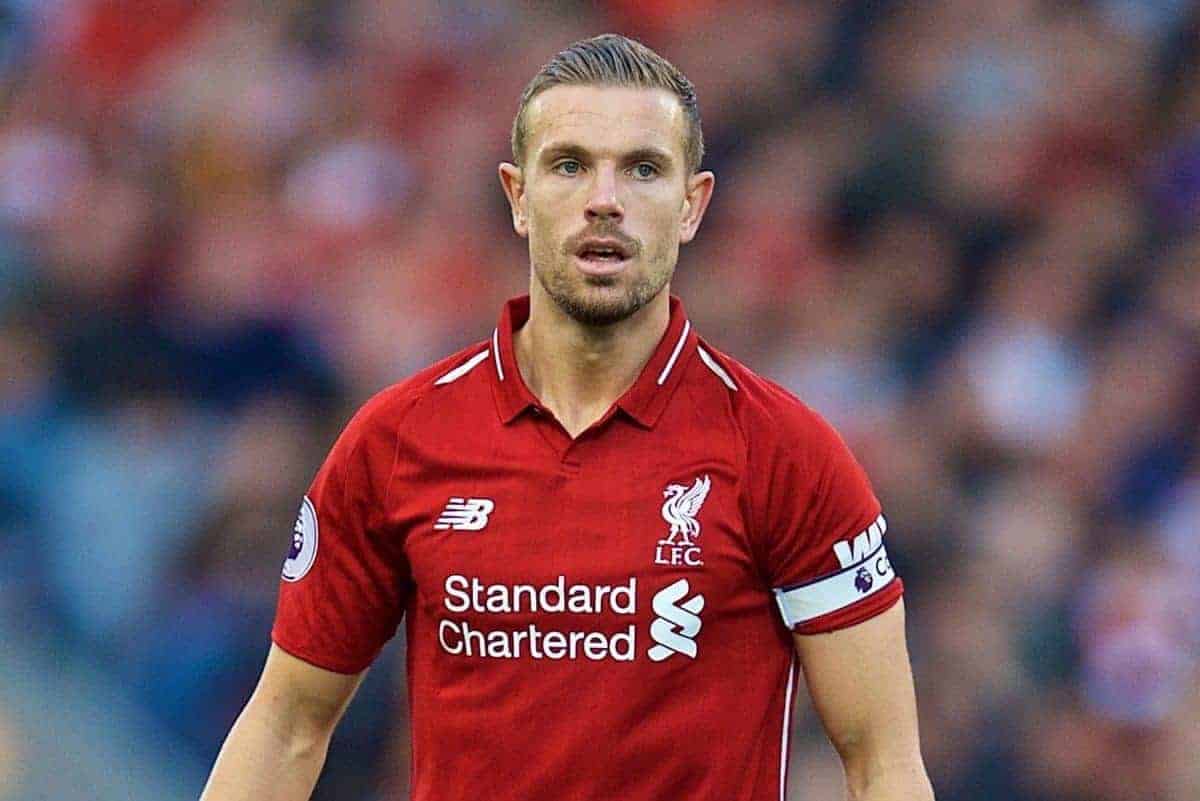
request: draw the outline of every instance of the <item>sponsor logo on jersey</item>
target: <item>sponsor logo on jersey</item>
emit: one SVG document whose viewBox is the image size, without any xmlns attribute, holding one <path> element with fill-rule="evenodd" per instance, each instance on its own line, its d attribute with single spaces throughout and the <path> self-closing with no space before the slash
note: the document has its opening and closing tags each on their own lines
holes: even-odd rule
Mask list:
<svg viewBox="0 0 1200 801">
<path fill-rule="evenodd" d="M 870 527 L 857 535 L 850 541 L 840 541 L 834 544 L 833 549 L 840 564 L 843 569 L 852 567 L 862 562 L 880 547 L 887 525 L 884 516 L 880 515 Z"/>
<path fill-rule="evenodd" d="M 704 609 L 704 596 L 699 594 L 683 602 L 691 589 L 686 579 L 680 579 L 655 594 L 652 603 L 652 607 L 657 617 L 650 626 L 650 636 L 657 643 L 648 650 L 649 658 L 658 663 L 677 653 L 695 659 L 697 655 L 697 645 L 695 638 L 703 625 L 698 614 Z"/>
<path fill-rule="evenodd" d="M 319 528 L 316 510 L 310 499 L 304 496 L 293 530 L 291 546 L 282 567 L 282 579 L 291 582 L 299 581 L 309 572 L 316 558 L 319 538 Z"/>
<path fill-rule="evenodd" d="M 881 514 L 872 525 L 849 541 L 838 541 L 833 547 L 836 556 L 843 569 L 847 570 L 857 567 L 853 584 L 858 593 L 864 595 L 870 592 L 877 579 L 890 578 L 892 569 L 882 541 L 887 525 L 885 518 Z"/>
<path fill-rule="evenodd" d="M 637 578 L 631 576 L 625 584 L 573 584 L 561 575 L 548 584 L 491 584 L 474 577 L 452 574 L 445 579 L 443 607 L 454 615 L 473 614 L 474 620 L 448 616 L 438 622 L 438 641 L 443 651 L 450 655 L 492 659 L 579 660 L 631 662 L 635 659 L 636 626 L 630 623 L 615 631 L 572 629 L 570 621 L 562 628 L 551 625 L 558 615 L 570 615 L 577 622 L 581 616 L 611 615 L 627 619 L 636 614 Z M 513 626 L 513 616 L 527 617 L 537 615 L 536 622 Z"/>
<path fill-rule="evenodd" d="M 467 531 L 479 531 L 485 528 L 495 507 L 494 501 L 486 498 L 471 498 L 451 497 L 434 526 L 435 530 L 444 530 L 449 529 Z"/>
<path fill-rule="evenodd" d="M 447 615 L 438 621 L 437 636 L 441 650 L 451 656 L 490 659 L 573 660 L 633 662 L 641 652 L 654 662 L 661 662 L 678 653 L 695 660 L 697 653 L 696 637 L 702 627 L 699 616 L 706 601 L 700 593 L 688 598 L 692 591 L 687 579 L 679 579 L 656 593 L 650 602 L 655 615 L 648 628 L 653 645 L 643 652 L 637 645 L 640 627 L 635 621 L 638 603 L 638 578 L 633 576 L 616 584 L 576 584 L 561 575 L 545 584 L 490 583 L 478 578 L 453 573 L 444 580 L 442 606 Z"/>
<path fill-rule="evenodd" d="M 695 542 L 700 533 L 700 524 L 696 518 L 711 489 L 710 476 L 697 477 L 691 486 L 670 483 L 664 491 L 665 501 L 662 506 L 661 515 L 670 528 L 666 536 L 658 541 L 655 552 L 655 564 L 677 566 L 703 566 L 700 546 Z"/>
</svg>

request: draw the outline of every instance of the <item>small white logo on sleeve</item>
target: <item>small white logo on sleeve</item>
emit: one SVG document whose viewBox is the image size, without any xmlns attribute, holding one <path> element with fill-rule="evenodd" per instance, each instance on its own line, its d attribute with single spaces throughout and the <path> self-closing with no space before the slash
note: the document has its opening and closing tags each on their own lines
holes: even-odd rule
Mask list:
<svg viewBox="0 0 1200 801">
<path fill-rule="evenodd" d="M 689 594 L 690 588 L 687 579 L 680 579 L 655 594 L 651 605 L 657 617 L 651 624 L 650 635 L 657 644 L 649 649 L 648 655 L 651 660 L 661 662 L 674 654 L 679 653 L 694 659 L 698 653 L 695 638 L 703 625 L 699 615 L 704 606 L 704 597 L 698 594 L 681 604 L 677 603 Z"/>
<path fill-rule="evenodd" d="M 291 546 L 282 568 L 282 579 L 291 582 L 299 581 L 308 573 L 315 560 L 318 546 L 319 530 L 317 515 L 311 500 L 304 496 L 293 530 Z"/>
<path fill-rule="evenodd" d="M 486 498 L 471 498 L 451 497 L 434 526 L 435 530 L 444 530 L 448 529 L 468 531 L 480 531 L 486 527 L 490 515 L 495 507 L 494 501 Z"/>
<path fill-rule="evenodd" d="M 869 528 L 856 535 L 851 541 L 840 541 L 835 543 L 833 547 L 834 552 L 842 568 L 848 568 L 856 566 L 877 550 L 881 545 L 883 536 L 887 529 L 887 522 L 881 513 Z"/>
</svg>

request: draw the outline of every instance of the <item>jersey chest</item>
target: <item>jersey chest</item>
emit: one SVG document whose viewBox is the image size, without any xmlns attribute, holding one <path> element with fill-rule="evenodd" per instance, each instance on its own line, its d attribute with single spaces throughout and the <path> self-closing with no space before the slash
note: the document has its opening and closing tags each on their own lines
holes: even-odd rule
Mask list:
<svg viewBox="0 0 1200 801">
<path fill-rule="evenodd" d="M 665 607 L 680 610 L 681 619 L 697 614 L 693 625 L 715 623 L 722 614 L 742 614 L 748 605 L 765 606 L 770 601 L 757 571 L 741 506 L 738 465 L 710 443 L 673 443 L 657 447 L 581 448 L 579 453 L 512 453 L 501 459 L 460 460 L 450 464 L 431 464 L 412 482 L 422 490 L 412 495 L 404 550 L 414 585 L 412 615 L 442 635 L 442 650 L 454 651 L 466 630 L 486 630 L 508 649 L 512 637 L 526 629 L 562 631 L 585 647 L 587 636 L 641 638 L 641 656 L 646 659 L 650 628 Z M 677 637 L 669 642 L 685 651 L 691 646 Z"/>
<path fill-rule="evenodd" d="M 673 471 L 651 472 L 626 465 L 617 473 L 585 467 L 547 471 L 519 462 L 488 471 L 487 476 L 447 473 L 423 488 L 424 508 L 409 512 L 414 524 L 406 534 L 405 551 L 417 588 L 440 582 L 439 578 L 449 573 L 467 573 L 504 581 L 553 579 L 561 575 L 587 582 L 603 582 L 624 577 L 715 575 L 731 579 L 751 563 L 735 474 L 729 465 L 710 460 Z"/>
</svg>

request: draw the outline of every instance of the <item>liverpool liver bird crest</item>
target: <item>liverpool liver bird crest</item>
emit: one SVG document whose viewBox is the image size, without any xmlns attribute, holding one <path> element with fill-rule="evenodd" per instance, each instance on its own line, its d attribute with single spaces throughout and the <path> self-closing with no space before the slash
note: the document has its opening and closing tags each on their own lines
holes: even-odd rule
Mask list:
<svg viewBox="0 0 1200 801">
<path fill-rule="evenodd" d="M 673 545 L 691 545 L 694 539 L 700 532 L 700 523 L 695 519 L 709 492 L 711 485 L 710 477 L 706 475 L 695 480 L 691 487 L 678 484 L 669 484 L 663 493 L 666 498 L 661 510 L 662 516 L 671 528 L 665 543 Z"/>
</svg>

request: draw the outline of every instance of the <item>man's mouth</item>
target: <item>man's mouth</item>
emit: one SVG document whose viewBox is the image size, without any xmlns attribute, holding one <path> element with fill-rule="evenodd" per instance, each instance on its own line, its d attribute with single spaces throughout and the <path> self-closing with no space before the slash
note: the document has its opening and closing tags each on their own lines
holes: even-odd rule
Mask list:
<svg viewBox="0 0 1200 801">
<path fill-rule="evenodd" d="M 588 249 L 580 253 L 580 258 L 590 261 L 613 262 L 625 259 L 618 251 L 602 249 Z"/>
<path fill-rule="evenodd" d="M 582 260 L 600 264 L 605 263 L 616 264 L 629 258 L 630 252 L 628 248 L 620 242 L 610 241 L 585 241 L 576 251 L 576 255 Z"/>
</svg>

